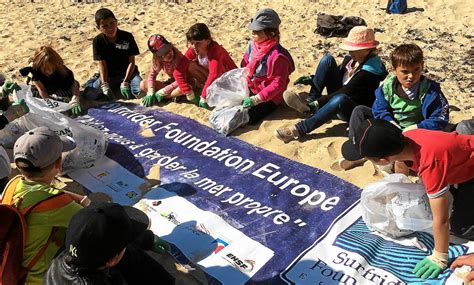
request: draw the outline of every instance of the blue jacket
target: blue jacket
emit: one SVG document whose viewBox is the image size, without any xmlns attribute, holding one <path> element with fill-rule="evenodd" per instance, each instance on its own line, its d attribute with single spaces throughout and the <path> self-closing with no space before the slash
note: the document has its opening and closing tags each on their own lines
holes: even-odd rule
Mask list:
<svg viewBox="0 0 474 285">
<path fill-rule="evenodd" d="M 417 125 L 418 128 L 433 130 L 441 130 L 446 126 L 449 120 L 449 105 L 447 100 L 441 90 L 440 84 L 432 80 L 422 77 L 419 92 L 421 103 L 421 111 L 423 119 Z M 395 94 L 384 94 L 384 91 L 390 90 L 393 92 L 392 88 L 383 88 L 388 84 L 393 84 L 394 80 L 397 80 L 395 76 L 390 76 L 385 80 L 384 84 L 375 91 L 375 101 L 372 107 L 372 112 L 375 118 L 382 119 L 389 121 L 395 121 L 393 114 L 393 110 L 386 98 L 386 96 L 392 96 Z"/>
</svg>

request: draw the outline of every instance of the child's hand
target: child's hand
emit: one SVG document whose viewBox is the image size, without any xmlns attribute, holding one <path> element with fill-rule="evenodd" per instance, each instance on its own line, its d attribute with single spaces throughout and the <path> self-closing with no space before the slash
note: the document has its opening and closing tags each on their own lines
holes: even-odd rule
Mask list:
<svg viewBox="0 0 474 285">
<path fill-rule="evenodd" d="M 155 237 L 154 245 L 153 250 L 155 253 L 162 254 L 170 250 L 170 246 L 167 242 L 163 240 L 158 237 Z"/>
<path fill-rule="evenodd" d="M 209 107 L 207 103 L 205 98 L 201 98 L 199 102 L 199 107 L 203 108 L 208 109 Z"/>
<path fill-rule="evenodd" d="M 129 84 L 128 82 L 122 82 L 121 87 L 120 85 L 120 90 L 121 96 L 125 98 L 126 99 L 131 99 L 132 97 L 132 95 Z"/>
<path fill-rule="evenodd" d="M 81 107 L 79 98 L 77 96 L 73 96 L 70 101 L 69 104 L 70 104 L 72 108 L 71 109 L 71 113 L 74 115 L 78 115 L 82 112 L 82 108 Z"/>
<path fill-rule="evenodd" d="M 3 84 L 2 89 L 2 97 L 4 98 L 9 96 L 14 90 L 18 91 L 21 90 L 21 89 L 16 82 L 8 81 L 8 80 Z"/>
<path fill-rule="evenodd" d="M 250 97 L 246 97 L 246 99 L 245 97 L 242 103 L 244 108 L 249 108 L 253 106 L 254 106 L 252 99 Z"/>
<path fill-rule="evenodd" d="M 302 76 L 298 78 L 294 83 L 294 85 L 302 84 L 303 85 L 311 85 L 313 77 L 314 76 Z"/>
<path fill-rule="evenodd" d="M 114 97 L 112 95 L 112 91 L 111 91 L 108 83 L 106 82 L 105 82 L 101 84 L 101 89 L 103 94 L 109 98 L 110 98 Z"/>
<path fill-rule="evenodd" d="M 429 256 L 418 262 L 414 269 L 412 273 L 413 273 L 418 277 L 424 280 L 428 278 L 436 278 L 446 269 L 448 260 L 448 254 L 446 253 L 436 252 L 438 251 L 434 250 L 432 255 Z"/>
</svg>

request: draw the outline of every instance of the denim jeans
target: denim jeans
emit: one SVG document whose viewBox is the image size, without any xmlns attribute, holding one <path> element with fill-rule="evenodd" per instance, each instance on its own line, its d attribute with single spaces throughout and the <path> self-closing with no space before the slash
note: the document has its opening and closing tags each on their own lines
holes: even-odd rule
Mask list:
<svg viewBox="0 0 474 285">
<path fill-rule="evenodd" d="M 322 57 L 316 69 L 308 99 L 309 101 L 313 101 L 321 97 L 325 87 L 327 89 L 327 93 L 330 94 L 335 92 L 342 87 L 342 76 L 338 66 L 333 56 L 327 53 Z"/>
<path fill-rule="evenodd" d="M 337 115 L 343 120 L 348 121 L 350 117 L 353 110 L 357 105 L 348 95 L 341 93 L 329 97 L 329 101 L 310 117 L 304 120 L 297 123 L 296 126 L 300 134 L 305 134 L 309 133 L 327 122 Z"/>
<path fill-rule="evenodd" d="M 100 77 L 98 73 L 97 73 L 86 82 L 84 92 L 82 96 L 86 99 L 95 100 L 99 98 L 103 94 L 100 87 L 101 83 Z M 123 81 L 123 77 L 109 77 L 108 80 L 109 86 L 113 93 L 116 98 L 120 96 L 120 86 Z M 140 93 L 140 83 L 142 79 L 139 74 L 140 73 L 135 73 L 132 77 L 130 81 L 130 88 L 132 93 L 136 98 Z"/>
</svg>

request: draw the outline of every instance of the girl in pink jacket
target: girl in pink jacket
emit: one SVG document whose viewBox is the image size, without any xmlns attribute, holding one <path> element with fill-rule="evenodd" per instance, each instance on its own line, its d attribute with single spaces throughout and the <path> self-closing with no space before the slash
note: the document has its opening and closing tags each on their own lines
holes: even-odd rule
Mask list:
<svg viewBox="0 0 474 285">
<path fill-rule="evenodd" d="M 242 67 L 246 67 L 248 72 L 247 79 L 249 90 L 253 95 L 244 99 L 243 104 L 244 108 L 249 108 L 249 115 L 250 119 L 249 124 L 254 125 L 276 109 L 282 101 L 282 94 L 286 89 L 289 82 L 289 76 L 295 69 L 293 59 L 287 50 L 279 44 L 280 35 L 279 28 L 281 21 L 277 13 L 273 9 L 267 8 L 258 12 L 248 27 L 252 30 L 252 40 L 248 46 L 241 64 Z"/>
<path fill-rule="evenodd" d="M 153 58 L 148 79 L 141 82 L 140 87 L 142 91 L 147 92 L 147 95 L 142 100 L 143 105 L 147 107 L 151 106 L 155 102 L 153 101 L 161 102 L 164 98 L 181 96 L 183 94 L 173 76 L 173 73 L 178 63 L 183 57 L 182 53 L 170 43 L 161 35 L 156 34 L 151 36 L 148 41 L 148 48 L 153 54 Z M 169 80 L 164 81 L 155 80 L 160 71 L 164 72 L 169 76 Z"/>
</svg>

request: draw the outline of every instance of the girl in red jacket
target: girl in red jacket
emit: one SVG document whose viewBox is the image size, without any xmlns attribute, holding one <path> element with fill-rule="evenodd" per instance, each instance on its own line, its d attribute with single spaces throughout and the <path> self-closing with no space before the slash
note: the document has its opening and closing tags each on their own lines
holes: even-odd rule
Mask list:
<svg viewBox="0 0 474 285">
<path fill-rule="evenodd" d="M 279 40 L 280 36 L 279 27 L 281 21 L 278 15 L 273 9 L 268 8 L 259 11 L 253 19 L 249 26 L 252 31 L 252 40 L 248 46 L 241 63 L 242 67 L 246 67 L 248 72 L 247 79 L 248 86 L 250 91 L 253 95 L 244 99 L 243 106 L 248 109 L 250 119 L 249 124 L 254 125 L 276 109 L 282 101 L 282 94 L 286 89 L 289 82 L 289 76 L 294 70 L 294 63 L 292 58 L 288 51 L 280 45 Z"/>
<path fill-rule="evenodd" d="M 187 42 L 190 47 L 186 52 L 184 57 L 178 65 L 173 74 L 176 81 L 183 94 L 186 94 L 187 99 L 199 105 L 200 107 L 207 108 L 206 97 L 206 91 L 210 84 L 224 73 L 237 67 L 234 62 L 225 49 L 212 39 L 209 29 L 204 23 L 198 23 L 191 26 L 186 34 Z M 198 66 L 193 66 L 192 63 L 198 63 Z M 202 88 L 200 94 L 194 94 L 196 93 Z"/>
</svg>

